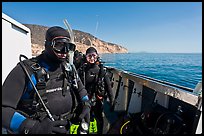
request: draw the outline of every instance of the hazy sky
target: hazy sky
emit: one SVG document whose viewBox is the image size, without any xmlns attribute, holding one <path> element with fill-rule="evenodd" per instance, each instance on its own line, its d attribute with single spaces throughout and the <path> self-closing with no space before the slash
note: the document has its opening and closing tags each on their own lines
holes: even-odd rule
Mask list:
<svg viewBox="0 0 204 136">
<path fill-rule="evenodd" d="M 2 12 L 19 22 L 25 24 L 36 24 L 50 27 L 56 25 L 66 28 L 63 22 L 63 19 L 67 19 L 72 28 L 76 30 L 80 30 L 91 34 L 102 40 L 120 45 L 128 49 L 129 52 L 139 52 L 144 51 L 148 52 L 181 53 L 202 53 L 202 2 L 2 2 Z"/>
</svg>

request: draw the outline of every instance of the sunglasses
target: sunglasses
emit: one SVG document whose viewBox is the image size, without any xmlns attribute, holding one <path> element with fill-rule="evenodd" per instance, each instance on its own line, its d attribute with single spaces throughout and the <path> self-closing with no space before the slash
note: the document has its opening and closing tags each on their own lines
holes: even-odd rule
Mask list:
<svg viewBox="0 0 204 136">
<path fill-rule="evenodd" d="M 54 50 L 58 52 L 66 53 L 70 51 L 75 51 L 76 47 L 76 45 L 72 43 L 70 43 L 68 38 L 64 37 L 62 38 L 57 38 L 52 40 L 52 44 L 51 45 Z"/>
</svg>

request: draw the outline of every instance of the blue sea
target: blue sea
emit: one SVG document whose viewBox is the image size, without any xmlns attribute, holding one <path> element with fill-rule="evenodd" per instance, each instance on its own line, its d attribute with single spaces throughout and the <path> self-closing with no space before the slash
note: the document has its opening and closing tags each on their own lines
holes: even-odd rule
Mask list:
<svg viewBox="0 0 204 136">
<path fill-rule="evenodd" d="M 183 86 L 194 89 L 197 83 L 202 80 L 202 53 L 128 53 L 126 54 L 102 54 L 100 55 L 101 59 L 105 62 L 104 65 L 113 67 L 133 73 L 140 74 L 153 78 L 165 81 L 182 86 Z"/>
</svg>

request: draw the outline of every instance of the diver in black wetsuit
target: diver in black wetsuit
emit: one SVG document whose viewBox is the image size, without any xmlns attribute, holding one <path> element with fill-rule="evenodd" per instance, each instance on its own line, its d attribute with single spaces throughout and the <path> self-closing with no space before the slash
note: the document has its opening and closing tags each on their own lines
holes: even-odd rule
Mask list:
<svg viewBox="0 0 204 136">
<path fill-rule="evenodd" d="M 104 122 L 104 112 L 103 110 L 104 100 L 108 97 L 111 108 L 113 105 L 114 100 L 113 99 L 113 93 L 110 80 L 103 66 L 104 65 L 99 62 L 99 56 L 96 49 L 93 47 L 91 47 L 86 50 L 86 54 L 84 57 L 86 58 L 83 58 L 83 55 L 78 54 L 78 51 L 75 55 L 76 59 L 78 55 L 78 58 L 83 62 L 80 67 L 78 64 L 81 63 L 79 60 L 77 64 L 75 60 L 75 65 L 76 65 L 78 69 L 77 68 L 80 77 L 85 86 L 86 89 L 89 95 L 89 98 L 91 102 L 91 121 L 93 121 L 94 117 L 98 120 L 97 123 L 98 128 L 98 132 L 97 133 L 106 133 L 104 132 L 103 132 Z"/>
<path fill-rule="evenodd" d="M 88 97 L 87 92 L 79 78 L 77 78 L 76 73 L 73 66 L 68 62 L 69 56 L 69 52 L 75 50 L 75 44 L 70 42 L 70 34 L 64 29 L 55 25 L 47 30 L 46 35 L 45 50 L 39 56 L 29 59 L 24 60 L 17 64 L 15 68 L 10 72 L 3 84 L 2 91 L 2 127 L 8 130 L 8 133 L 21 134 L 56 134 L 58 133 L 63 134 L 68 133 L 70 125 L 70 120 L 82 121 L 87 114 L 89 114 L 90 110 L 89 98 Z M 32 81 L 35 85 L 37 89 L 32 86 L 29 76 Z M 30 74 L 26 76 L 26 70 Z M 40 96 L 37 95 L 36 90 L 38 91 Z M 77 113 L 74 111 L 78 111 Z"/>
</svg>

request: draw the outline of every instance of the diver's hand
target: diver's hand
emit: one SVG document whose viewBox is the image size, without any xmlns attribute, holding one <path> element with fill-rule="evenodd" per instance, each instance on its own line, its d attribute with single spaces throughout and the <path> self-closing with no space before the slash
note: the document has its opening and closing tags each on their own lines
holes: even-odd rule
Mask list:
<svg viewBox="0 0 204 136">
<path fill-rule="evenodd" d="M 90 101 L 85 101 L 87 102 L 83 102 L 83 105 L 81 114 L 79 115 L 79 119 L 81 122 L 83 118 L 84 119 L 89 113 L 90 115 L 90 110 L 91 106 L 90 105 Z"/>
<path fill-rule="evenodd" d="M 45 118 L 45 119 L 40 122 L 40 121 L 30 119 L 26 119 L 22 124 L 20 127 L 20 132 L 26 134 L 26 133 L 29 134 L 66 134 L 67 131 L 65 127 L 68 123 L 66 120 L 62 120 L 52 121 L 48 118 Z"/>
</svg>

